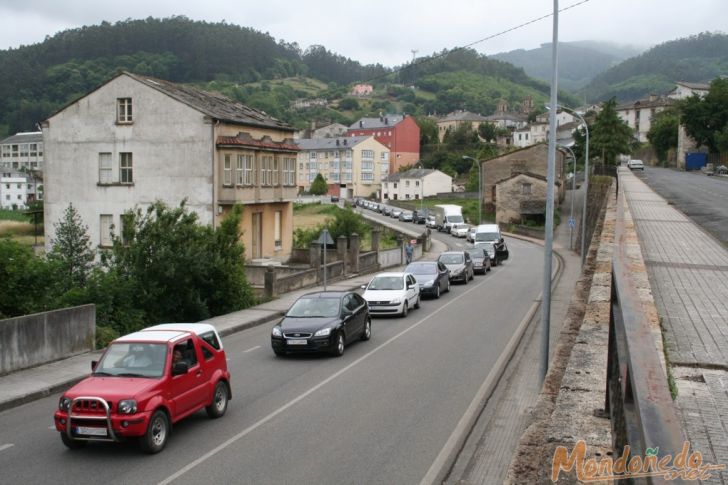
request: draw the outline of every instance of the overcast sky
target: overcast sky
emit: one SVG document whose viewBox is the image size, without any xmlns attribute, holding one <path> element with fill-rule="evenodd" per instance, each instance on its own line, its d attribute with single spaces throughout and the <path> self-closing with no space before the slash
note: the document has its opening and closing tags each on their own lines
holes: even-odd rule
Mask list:
<svg viewBox="0 0 728 485">
<path fill-rule="evenodd" d="M 336 0 L 307 0 L 296 2 L 289 0 L 239 0 L 171 1 L 125 0 L 113 2 L 94 0 L 0 0 L 0 49 L 42 42 L 45 37 L 67 29 L 119 20 L 184 15 L 194 20 L 225 21 L 269 33 L 278 40 L 298 43 L 303 49 L 314 44 L 320 44 L 337 53 L 366 64 L 377 63 L 392 66 L 411 60 L 413 49 L 420 56 L 471 43 L 550 13 L 553 8 L 553 0 L 370 0 L 361 2 Z M 728 27 L 728 0 L 589 0 L 560 14 L 559 40 L 563 41 L 598 40 L 648 47 L 666 41 L 707 31 L 726 31 Z M 480 52 L 491 54 L 520 48 L 528 50 L 552 39 L 552 19 L 548 18 L 474 45 Z M 563 9 L 582 0 L 560 0 L 559 7 Z"/>
</svg>

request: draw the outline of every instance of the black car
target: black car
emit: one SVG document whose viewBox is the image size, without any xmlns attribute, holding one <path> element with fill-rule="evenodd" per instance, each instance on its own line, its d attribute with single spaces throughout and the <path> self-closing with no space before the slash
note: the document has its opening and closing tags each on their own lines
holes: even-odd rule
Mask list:
<svg viewBox="0 0 728 485">
<path fill-rule="evenodd" d="M 437 261 L 417 261 L 409 264 L 404 271 L 413 275 L 420 286 L 420 294 L 439 298 L 441 293 L 450 291 L 450 278 L 449 271 L 445 265 Z"/>
<path fill-rule="evenodd" d="M 413 213 L 413 222 L 417 224 L 425 224 L 427 220 L 427 218 L 429 214 L 427 209 L 423 209 L 425 210 L 415 210 Z"/>
<path fill-rule="evenodd" d="M 371 321 L 366 301 L 358 293 L 329 291 L 305 294 L 293 304 L 284 317 L 272 330 L 271 342 L 274 353 L 278 356 L 296 352 L 327 352 L 340 357 L 344 352 L 345 345 L 358 339 L 369 340 L 371 336 Z"/>
<path fill-rule="evenodd" d="M 473 263 L 469 253 L 465 251 L 449 251 L 443 253 L 439 256 L 438 261 L 444 264 L 450 272 L 450 281 L 461 281 L 465 284 L 474 278 L 474 272 Z"/>
<path fill-rule="evenodd" d="M 491 263 L 490 258 L 486 250 L 482 247 L 472 247 L 465 250 L 470 254 L 470 255 L 473 262 L 474 272 L 485 274 L 491 270 Z"/>
</svg>

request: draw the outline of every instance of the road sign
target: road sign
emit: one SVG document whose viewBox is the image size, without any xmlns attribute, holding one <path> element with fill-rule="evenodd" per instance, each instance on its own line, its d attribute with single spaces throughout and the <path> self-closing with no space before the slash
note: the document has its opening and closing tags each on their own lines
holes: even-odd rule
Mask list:
<svg viewBox="0 0 728 485">
<path fill-rule="evenodd" d="M 572 228 L 576 227 L 575 226 L 575 222 L 574 218 L 569 218 L 568 223 L 568 225 Z"/>
</svg>

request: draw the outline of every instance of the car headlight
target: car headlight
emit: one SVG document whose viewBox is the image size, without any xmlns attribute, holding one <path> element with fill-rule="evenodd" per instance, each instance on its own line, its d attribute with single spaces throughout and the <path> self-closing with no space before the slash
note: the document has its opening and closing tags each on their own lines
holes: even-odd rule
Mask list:
<svg viewBox="0 0 728 485">
<path fill-rule="evenodd" d="M 282 332 L 280 327 L 279 326 L 275 326 L 272 330 L 272 336 L 277 337 L 282 337 Z"/>
<path fill-rule="evenodd" d="M 435 282 L 434 280 L 430 280 L 424 283 L 425 288 L 426 287 L 433 286 Z"/>
<path fill-rule="evenodd" d="M 65 396 L 62 396 L 59 401 L 59 405 L 58 406 L 61 411 L 65 411 L 68 412 L 70 408 L 71 403 L 71 399 Z"/>
<path fill-rule="evenodd" d="M 315 332 L 314 336 L 316 337 L 320 337 L 329 336 L 331 332 L 331 328 L 324 328 Z"/>
<path fill-rule="evenodd" d="M 398 304 L 402 302 L 402 299 L 400 298 L 395 298 L 390 301 L 391 304 Z"/>
<path fill-rule="evenodd" d="M 118 414 L 133 414 L 137 412 L 137 404 L 136 400 L 129 399 L 127 400 L 121 400 L 118 405 Z"/>
</svg>

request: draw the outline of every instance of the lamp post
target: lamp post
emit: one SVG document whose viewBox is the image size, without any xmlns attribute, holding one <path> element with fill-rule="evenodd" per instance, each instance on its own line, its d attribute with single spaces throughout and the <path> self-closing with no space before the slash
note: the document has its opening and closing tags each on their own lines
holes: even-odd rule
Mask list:
<svg viewBox="0 0 728 485">
<path fill-rule="evenodd" d="M 421 205 L 419 217 L 421 217 L 424 212 L 424 174 L 422 171 L 420 174 L 420 187 L 421 191 L 420 195 Z M 417 166 L 421 169 L 419 170 L 424 170 L 424 169 L 421 163 Z"/>
<path fill-rule="evenodd" d="M 573 250 L 573 227 L 574 205 L 575 183 L 576 162 L 576 158 L 573 151 L 568 147 L 563 145 L 559 145 L 559 147 L 569 152 L 572 158 L 574 164 L 572 174 L 572 184 L 570 210 L 569 224 L 570 232 L 570 249 Z"/>
<path fill-rule="evenodd" d="M 586 255 L 585 252 L 585 245 L 587 208 L 589 181 L 589 132 L 588 125 L 582 114 L 572 109 L 561 106 L 558 107 L 570 113 L 578 118 L 585 128 L 585 158 L 584 181 L 584 198 L 582 211 L 581 234 L 581 245 L 580 249 L 581 261 L 581 266 L 583 267 Z"/>
<path fill-rule="evenodd" d="M 478 224 L 482 224 L 482 204 L 483 196 L 482 191 L 483 187 L 482 172 L 482 165 L 479 161 L 472 157 L 468 156 L 461 156 L 465 160 L 470 160 L 476 163 L 478 167 L 479 179 L 479 203 Z"/>
</svg>

